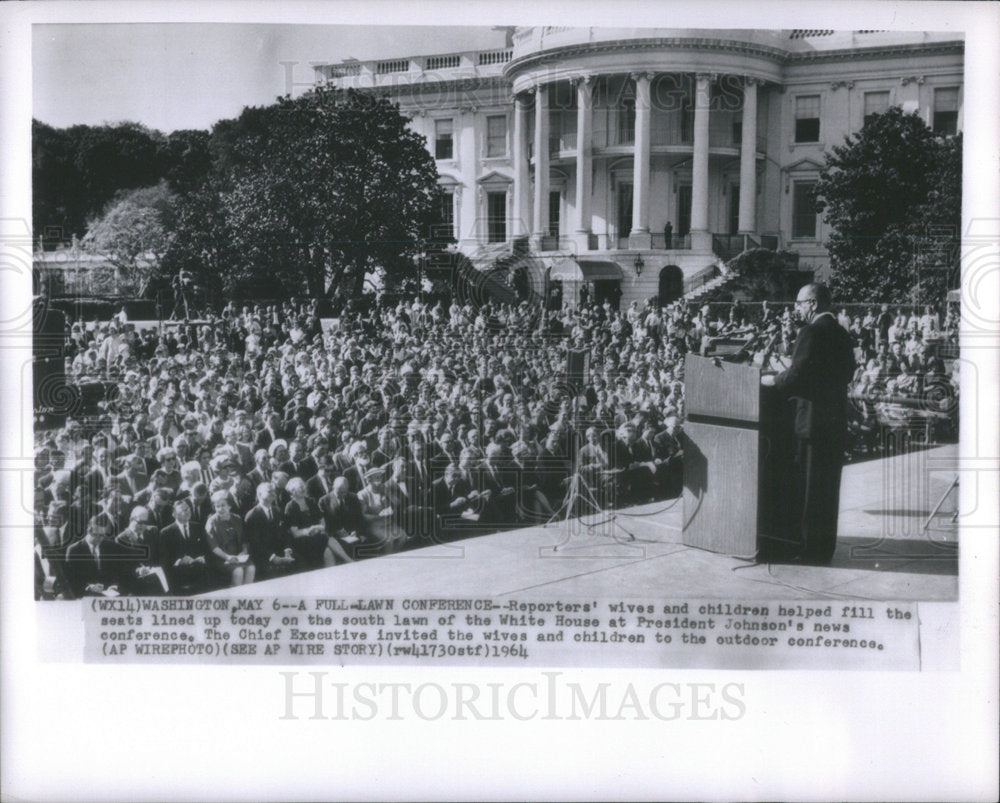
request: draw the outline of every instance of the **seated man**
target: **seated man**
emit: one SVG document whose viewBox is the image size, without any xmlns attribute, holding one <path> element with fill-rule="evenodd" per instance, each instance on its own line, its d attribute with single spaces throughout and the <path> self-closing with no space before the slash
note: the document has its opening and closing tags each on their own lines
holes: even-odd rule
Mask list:
<svg viewBox="0 0 1000 803">
<path fill-rule="evenodd" d="M 363 516 L 362 507 L 357 495 L 351 491 L 348 479 L 342 476 L 334 480 L 332 491 L 319 501 L 328 536 L 342 543 L 349 552 L 353 551 L 356 557 L 362 556 L 358 547 L 366 543 L 371 547 L 371 540 L 367 531 L 367 522 Z"/>
<path fill-rule="evenodd" d="M 120 562 L 116 560 L 116 551 L 109 541 L 106 526 L 96 517 L 90 519 L 87 525 L 85 537 L 69 546 L 66 553 L 66 572 L 70 588 L 74 597 L 110 595 L 118 596 Z"/>
<path fill-rule="evenodd" d="M 609 457 L 600 441 L 600 436 L 596 427 L 589 427 L 585 432 L 586 443 L 580 448 L 577 457 L 577 470 L 583 483 L 601 505 L 609 504 L 615 496 L 615 476 L 614 472 L 619 466 L 613 466 Z M 583 497 L 590 495 L 585 493 Z"/>
<path fill-rule="evenodd" d="M 471 496 L 472 488 L 460 478 L 457 466 L 449 463 L 444 469 L 444 475 L 433 483 L 433 509 L 439 523 L 439 536 L 447 540 L 472 534 L 477 519 L 463 518 L 475 513 L 476 499 Z"/>
<path fill-rule="evenodd" d="M 290 532 L 285 524 L 283 512 L 277 506 L 275 489 L 271 483 L 261 483 L 256 489 L 257 503 L 246 515 L 244 531 L 248 542 L 251 557 L 258 570 L 257 579 L 266 579 L 287 574 L 297 569 L 296 560 L 293 552 Z"/>
<path fill-rule="evenodd" d="M 138 506 L 131 511 L 129 522 L 129 526 L 115 537 L 115 543 L 121 548 L 119 558 L 121 562 L 120 572 L 121 584 L 120 591 L 136 595 L 148 596 L 165 593 L 168 589 L 164 588 L 159 577 L 154 570 L 160 567 L 160 529 L 150 522 L 150 512 L 145 506 Z"/>
<path fill-rule="evenodd" d="M 193 519 L 190 499 L 181 499 L 173 504 L 174 522 L 160 532 L 160 562 L 167 576 L 171 594 L 193 594 L 208 590 L 211 586 L 208 569 L 208 545 L 203 524 Z"/>
<path fill-rule="evenodd" d="M 484 489 L 489 492 L 489 500 L 484 508 L 481 521 L 485 524 L 500 527 L 508 527 L 517 524 L 516 507 L 517 503 L 516 474 L 511 472 L 501 459 L 503 448 L 500 444 L 490 442 L 485 451 L 485 458 L 481 472 Z"/>
</svg>

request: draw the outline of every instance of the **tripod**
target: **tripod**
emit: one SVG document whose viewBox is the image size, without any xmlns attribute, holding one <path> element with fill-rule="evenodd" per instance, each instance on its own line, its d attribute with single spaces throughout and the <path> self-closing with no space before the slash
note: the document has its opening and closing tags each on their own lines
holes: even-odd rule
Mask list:
<svg viewBox="0 0 1000 803">
<path fill-rule="evenodd" d="M 562 504 L 543 526 L 547 526 L 557 519 L 563 511 L 562 522 L 568 525 L 578 502 L 592 509 L 593 513 L 598 515 L 607 513 L 599 502 L 593 489 L 577 469 L 573 473 Z M 603 523 L 609 522 L 624 533 L 629 541 L 635 541 L 635 535 L 618 522 L 617 513 L 612 512 L 606 522 L 595 521 L 589 524 L 582 519 L 583 513 L 578 517 L 578 521 L 591 531 Z M 617 540 L 613 532 L 598 532 L 599 535 Z M 555 545 L 552 551 L 558 551 L 560 545 Z"/>
<path fill-rule="evenodd" d="M 930 526 L 933 520 L 953 491 L 957 489 L 959 484 L 959 478 L 957 474 L 956 475 L 926 520 L 923 525 L 922 530 L 927 530 Z M 950 519 L 950 523 L 955 524 L 958 518 L 958 509 L 956 504 L 956 508 Z"/>
</svg>

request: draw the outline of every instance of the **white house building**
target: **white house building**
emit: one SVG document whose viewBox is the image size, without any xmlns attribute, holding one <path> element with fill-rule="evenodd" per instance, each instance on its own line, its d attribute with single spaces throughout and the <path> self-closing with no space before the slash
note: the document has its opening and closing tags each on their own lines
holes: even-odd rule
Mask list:
<svg viewBox="0 0 1000 803">
<path fill-rule="evenodd" d="M 812 191 L 828 150 L 862 127 L 865 117 L 894 105 L 918 112 L 935 131 L 948 136 L 962 129 L 964 42 L 954 33 L 863 31 L 532 27 L 507 30 L 506 47 L 483 51 L 393 58 L 375 62 L 347 61 L 316 66 L 317 79 L 341 87 L 372 88 L 389 94 L 412 119 L 412 127 L 426 137 L 446 191 L 443 215 L 463 251 L 485 265 L 527 238 L 533 255 L 555 278 L 592 280 L 598 296 L 612 291 L 626 301 L 655 295 L 675 297 L 701 282 L 718 263 L 748 247 L 782 248 L 798 253 L 800 267 L 821 276 L 828 265 L 824 224 L 811 205 Z"/>
</svg>

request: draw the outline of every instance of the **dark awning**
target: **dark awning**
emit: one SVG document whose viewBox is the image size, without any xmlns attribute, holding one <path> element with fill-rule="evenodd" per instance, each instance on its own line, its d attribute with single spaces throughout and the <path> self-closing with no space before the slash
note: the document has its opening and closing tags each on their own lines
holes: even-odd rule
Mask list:
<svg viewBox="0 0 1000 803">
<path fill-rule="evenodd" d="M 553 261 L 550 271 L 551 280 L 572 281 L 622 280 L 623 276 L 622 269 L 618 263 L 608 260 L 563 258 Z"/>
</svg>

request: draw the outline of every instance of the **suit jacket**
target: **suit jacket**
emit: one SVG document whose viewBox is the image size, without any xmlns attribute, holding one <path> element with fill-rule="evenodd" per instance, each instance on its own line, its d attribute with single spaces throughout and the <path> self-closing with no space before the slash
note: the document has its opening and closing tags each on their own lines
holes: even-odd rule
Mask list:
<svg viewBox="0 0 1000 803">
<path fill-rule="evenodd" d="M 412 458 L 407 461 L 406 476 L 407 489 L 410 495 L 412 504 L 423 505 L 431 505 L 431 493 L 432 478 L 430 463 L 425 459 L 420 462 L 422 474 L 418 473 L 417 462 Z"/>
<path fill-rule="evenodd" d="M 150 506 L 150 523 L 156 525 L 161 530 L 170 525 L 174 519 L 171 505 L 163 506 Z"/>
<path fill-rule="evenodd" d="M 307 495 L 311 498 L 317 501 L 332 491 L 333 482 L 335 478 L 327 478 L 323 476 L 318 472 L 308 479 L 306 485 Z"/>
<path fill-rule="evenodd" d="M 117 556 L 113 541 L 107 539 L 101 544 L 99 561 L 93 554 L 88 543 L 83 539 L 71 545 L 66 551 L 66 573 L 73 595 L 78 598 L 84 595 L 88 585 L 100 583 L 106 588 L 120 584 L 121 561 L 117 560 Z"/>
<path fill-rule="evenodd" d="M 266 574 L 270 566 L 271 555 L 283 556 L 285 549 L 292 547 L 292 538 L 285 524 L 283 511 L 275 507 L 272 511 L 270 520 L 264 508 L 259 503 L 249 511 L 245 518 L 244 534 L 247 539 L 251 558 L 258 570 Z"/>
<path fill-rule="evenodd" d="M 134 498 L 149 485 L 149 476 L 144 474 L 136 476 L 123 472 L 122 474 L 114 475 L 111 479 L 111 484 L 115 487 L 123 494 Z"/>
<path fill-rule="evenodd" d="M 319 500 L 319 506 L 324 518 L 327 533 L 331 535 L 337 534 L 342 530 L 348 532 L 364 532 L 365 526 L 362 506 L 356 494 L 349 492 L 343 497 L 339 498 L 332 492 Z"/>
<path fill-rule="evenodd" d="M 779 392 L 796 400 L 795 433 L 801 439 L 829 441 L 842 440 L 846 431 L 847 411 L 847 389 L 856 368 L 851 336 L 836 320 L 830 312 L 817 315 L 812 322 L 801 329 L 796 339 L 791 366 L 775 378 L 775 386 Z"/>
<path fill-rule="evenodd" d="M 169 578 L 173 572 L 175 561 L 184 556 L 195 557 L 208 557 L 208 547 L 205 531 L 203 524 L 192 519 L 188 522 L 189 538 L 184 540 L 182 533 L 181 525 L 175 522 L 164 528 L 160 534 L 160 562 Z"/>
<path fill-rule="evenodd" d="M 306 481 L 317 473 L 318 467 L 315 461 L 311 456 L 307 456 L 296 465 L 290 460 L 286 461 L 278 466 L 278 470 L 285 472 L 291 477 L 299 477 Z"/>
<path fill-rule="evenodd" d="M 453 503 L 460 498 L 467 499 L 472 489 L 466 482 L 460 479 L 456 479 L 453 488 L 449 489 L 443 477 L 433 482 L 433 508 L 435 513 L 440 516 L 456 516 L 462 512 L 464 506 L 453 507 Z"/>
<path fill-rule="evenodd" d="M 252 470 L 247 472 L 245 479 L 256 492 L 257 486 L 264 482 L 270 482 L 269 478 L 265 476 L 263 471 L 256 467 L 255 466 Z"/>
<path fill-rule="evenodd" d="M 192 495 L 189 500 L 192 507 L 193 515 L 193 519 L 204 525 L 209 517 L 214 511 L 210 498 L 207 496 L 202 498 L 201 503 L 197 502 Z"/>
<path fill-rule="evenodd" d="M 348 481 L 350 492 L 355 493 L 360 492 L 364 486 L 361 470 L 358 465 L 353 465 L 344 470 L 343 475 Z"/>
</svg>

